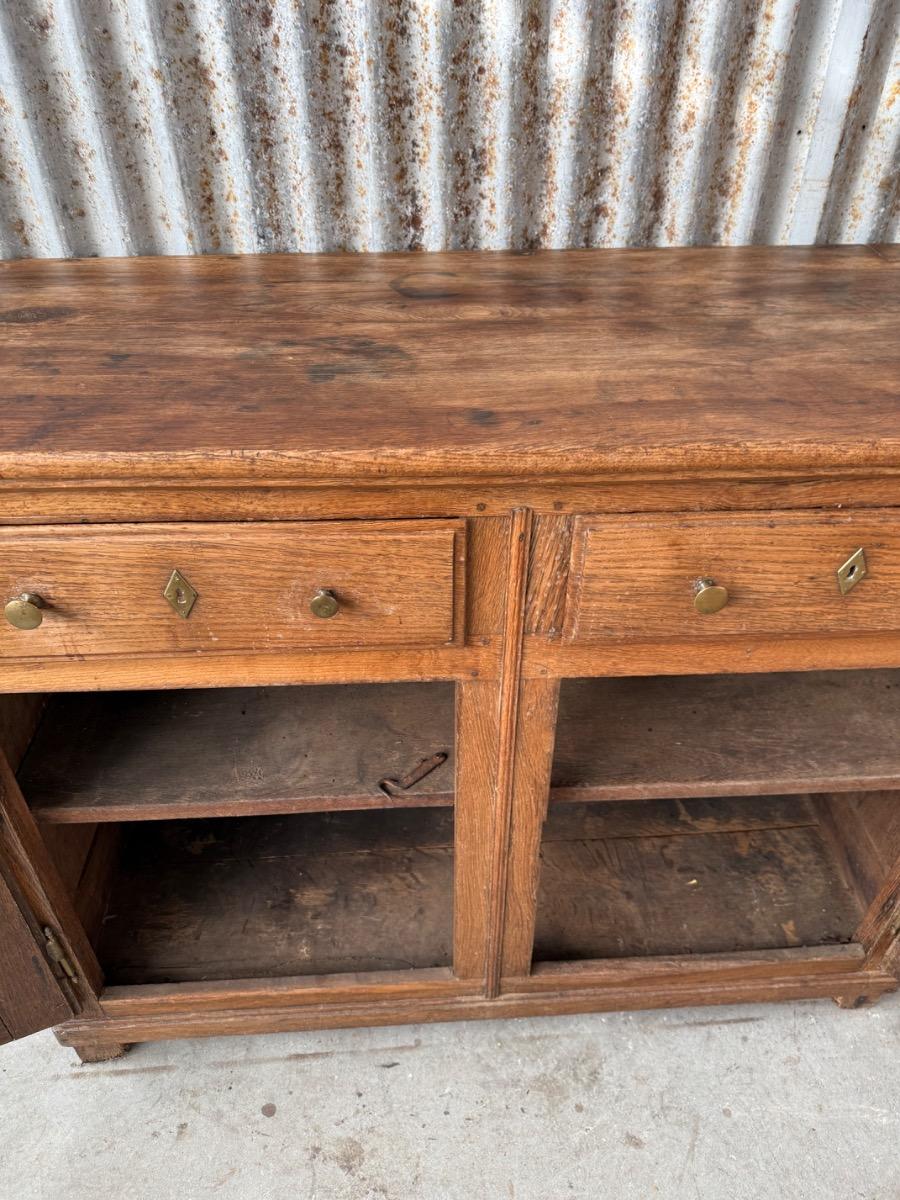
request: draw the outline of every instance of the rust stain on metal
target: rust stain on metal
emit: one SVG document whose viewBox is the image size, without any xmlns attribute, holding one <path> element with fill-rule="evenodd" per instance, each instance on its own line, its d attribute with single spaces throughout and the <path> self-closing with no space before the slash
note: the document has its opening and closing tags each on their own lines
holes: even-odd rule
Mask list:
<svg viewBox="0 0 900 1200">
<path fill-rule="evenodd" d="M 441 751 L 425 759 L 400 779 L 384 778 L 378 782 L 378 789 L 390 799 L 394 799 L 398 793 L 407 791 L 441 766 L 449 759 L 449 752 Z"/>
<path fill-rule="evenodd" d="M 0 21 L 0 251 L 6 257 L 33 255 L 510 247 L 652 245 L 759 240 L 893 240 L 899 236 L 900 23 L 896 4 L 851 0 L 524 0 L 174 0 L 162 5 L 120 0 L 18 0 Z"/>
</svg>

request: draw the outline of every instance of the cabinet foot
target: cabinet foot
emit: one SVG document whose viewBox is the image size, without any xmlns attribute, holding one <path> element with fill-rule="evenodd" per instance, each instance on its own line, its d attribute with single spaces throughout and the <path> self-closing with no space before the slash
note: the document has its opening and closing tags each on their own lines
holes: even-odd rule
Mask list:
<svg viewBox="0 0 900 1200">
<path fill-rule="evenodd" d="M 878 1002 L 882 996 L 879 992 L 873 995 L 861 995 L 837 996 L 833 997 L 834 1002 L 841 1008 L 846 1009 L 858 1009 L 871 1006 Z"/>
<path fill-rule="evenodd" d="M 98 1063 L 121 1057 L 129 1049 L 128 1045 L 112 1042 L 80 1042 L 71 1046 L 80 1059 L 82 1063 Z"/>
</svg>

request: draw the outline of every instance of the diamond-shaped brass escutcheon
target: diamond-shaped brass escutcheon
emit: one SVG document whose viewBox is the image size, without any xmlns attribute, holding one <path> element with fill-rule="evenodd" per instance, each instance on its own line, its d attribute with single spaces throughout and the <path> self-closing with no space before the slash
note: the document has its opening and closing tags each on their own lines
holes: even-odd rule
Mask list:
<svg viewBox="0 0 900 1200">
<path fill-rule="evenodd" d="M 860 547 L 838 568 L 836 573 L 840 592 L 844 596 L 851 591 L 867 574 L 867 566 L 864 549 Z"/>
<path fill-rule="evenodd" d="M 188 618 L 198 597 L 198 593 L 176 568 L 172 574 L 162 594 L 179 616 L 184 619 Z"/>
</svg>

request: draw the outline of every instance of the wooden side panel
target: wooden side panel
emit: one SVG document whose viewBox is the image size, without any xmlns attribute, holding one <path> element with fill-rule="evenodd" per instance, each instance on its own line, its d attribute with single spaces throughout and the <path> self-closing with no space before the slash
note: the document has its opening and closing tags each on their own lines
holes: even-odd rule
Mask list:
<svg viewBox="0 0 900 1200">
<path fill-rule="evenodd" d="M 465 538 L 463 521 L 151 526 L 121 526 L 0 530 L 0 585 L 8 596 L 36 592 L 45 602 L 44 618 L 39 628 L 22 631 L 4 623 L 0 627 L 0 654 L 6 659 L 131 655 L 180 651 L 287 651 L 300 648 L 449 645 L 462 641 Z M 185 620 L 162 595 L 175 568 L 198 595 Z M 331 590 L 340 603 L 337 614 L 325 620 L 313 614 L 309 604 L 319 589 Z"/>
<path fill-rule="evenodd" d="M 856 932 L 856 938 L 865 948 L 867 953 L 866 964 L 868 968 L 885 970 L 900 978 L 900 857 L 891 868 L 882 886 L 865 914 Z"/>
<path fill-rule="evenodd" d="M 64 828 L 54 824 L 40 822 L 39 826 L 41 837 L 58 872 L 60 879 L 70 896 L 75 896 L 88 858 L 91 852 L 97 828 L 95 823 L 81 823 Z"/>
<path fill-rule="evenodd" d="M 107 904 L 116 866 L 121 826 L 113 823 L 101 824 L 82 823 L 65 825 L 42 823 L 40 829 L 41 835 L 67 894 L 71 899 L 77 916 L 91 945 L 96 946 Z"/>
<path fill-rule="evenodd" d="M 900 513 L 894 510 L 834 514 L 782 513 L 581 518 L 575 524 L 572 579 L 564 633 L 568 640 L 683 638 L 702 640 L 729 636 L 876 632 L 900 629 Z M 700 615 L 694 610 L 694 588 L 702 577 L 728 588 L 728 605 L 714 614 Z M 846 596 L 840 593 L 835 571 L 859 548 L 864 547 L 869 573 Z"/>
<path fill-rule="evenodd" d="M 6 757 L 12 769 L 17 770 L 39 724 L 47 699 L 43 694 L 25 693 L 0 695 L 0 750 Z"/>
<path fill-rule="evenodd" d="M 844 795 L 826 794 L 816 798 L 820 819 L 840 849 L 848 872 L 858 892 L 868 905 L 873 901 L 883 886 L 894 864 L 900 857 L 900 793 L 893 791 L 867 791 Z"/>
</svg>

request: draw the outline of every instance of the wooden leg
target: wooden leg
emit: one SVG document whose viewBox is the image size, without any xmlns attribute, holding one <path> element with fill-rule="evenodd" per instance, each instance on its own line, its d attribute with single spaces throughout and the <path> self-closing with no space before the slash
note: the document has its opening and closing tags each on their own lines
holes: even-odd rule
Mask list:
<svg viewBox="0 0 900 1200">
<path fill-rule="evenodd" d="M 82 1063 L 98 1063 L 121 1057 L 129 1048 L 127 1044 L 111 1042 L 79 1042 L 71 1046 L 80 1059 Z"/>
<path fill-rule="evenodd" d="M 60 1044 L 75 1050 L 82 1063 L 102 1062 L 122 1056 L 129 1047 L 114 1040 L 98 1036 L 88 1037 L 75 1034 L 69 1031 L 69 1025 L 60 1025 L 53 1030 L 54 1035 Z"/>
<path fill-rule="evenodd" d="M 834 996 L 833 1000 L 840 1008 L 849 1010 L 870 1007 L 880 1000 L 881 994 L 872 996 L 864 995 Z"/>
<path fill-rule="evenodd" d="M 529 974 L 531 966 L 540 865 L 541 837 L 547 810 L 556 727 L 559 686 L 559 680 L 527 679 L 522 682 L 518 711 L 513 780 L 513 797 L 502 956 L 502 977 L 521 977 Z"/>
</svg>

